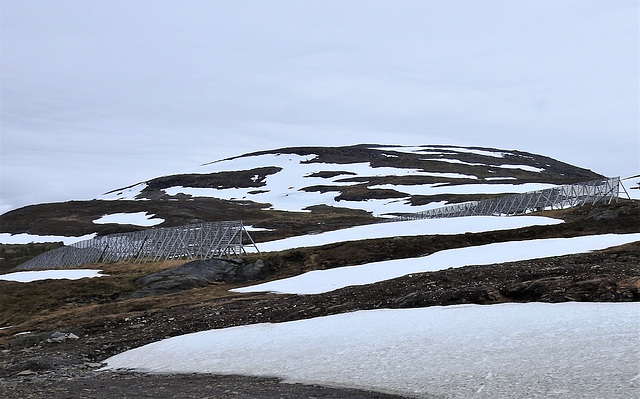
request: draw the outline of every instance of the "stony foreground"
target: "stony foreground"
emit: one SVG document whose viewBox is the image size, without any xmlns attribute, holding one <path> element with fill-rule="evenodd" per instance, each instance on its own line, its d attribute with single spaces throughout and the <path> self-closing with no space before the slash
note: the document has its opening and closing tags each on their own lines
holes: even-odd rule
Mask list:
<svg viewBox="0 0 640 399">
<path fill-rule="evenodd" d="M 395 396 L 353 390 L 280 383 L 276 380 L 233 376 L 191 375 L 156 375 L 98 371 L 103 361 L 112 355 L 165 338 L 198 331 L 257 323 L 290 321 L 366 309 L 422 307 L 457 304 L 492 304 L 508 302 L 615 302 L 640 301 L 640 242 L 603 251 L 494 265 L 472 266 L 411 275 L 370 285 L 349 287 L 319 295 L 240 294 L 228 291 L 238 285 L 221 282 L 199 287 L 190 287 L 168 294 L 142 293 L 134 281 L 159 270 L 153 265 L 120 265 L 104 266 L 109 278 L 90 279 L 84 282 L 53 281 L 29 283 L 28 288 L 20 283 L 0 282 L 0 320 L 3 326 L 15 326 L 0 331 L 0 395 L 19 398 L 293 398 L 391 398 Z M 264 257 L 272 269 L 270 278 L 288 277 L 312 269 L 330 268 L 346 264 L 358 264 L 390 258 L 411 257 L 444 249 L 517 239 L 568 237 L 585 234 L 638 232 L 640 210 L 637 204 L 622 204 L 614 207 L 577 210 L 565 215 L 565 224 L 549 227 L 534 227 L 512 231 L 462 235 L 454 237 L 407 237 L 400 240 L 391 238 L 289 251 Z"/>
<path fill-rule="evenodd" d="M 247 295 L 208 301 L 197 306 L 187 305 L 137 312 L 138 316 L 104 320 L 56 334 L 49 332 L 19 336 L 5 343 L 0 362 L 0 392 L 14 397 L 53 398 L 171 397 L 180 398 L 226 397 L 243 398 L 289 398 L 299 397 L 336 398 L 390 398 L 395 396 L 360 391 L 279 383 L 275 380 L 233 376 L 189 375 L 153 375 L 96 371 L 106 357 L 140 345 L 167 337 L 200 330 L 261 322 L 278 322 L 345 312 L 358 309 L 398 308 L 467 303 L 487 304 L 514 301 L 638 301 L 640 297 L 640 247 L 637 243 L 606 251 L 482 267 L 467 267 L 405 277 L 365 287 L 351 287 L 321 295 L 296 296 L 292 295 Z"/>
</svg>

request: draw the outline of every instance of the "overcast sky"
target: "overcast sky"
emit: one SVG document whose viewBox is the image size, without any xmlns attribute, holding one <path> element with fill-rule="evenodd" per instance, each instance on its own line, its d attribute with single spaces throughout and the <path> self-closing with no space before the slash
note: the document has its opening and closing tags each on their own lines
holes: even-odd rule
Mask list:
<svg viewBox="0 0 640 399">
<path fill-rule="evenodd" d="M 547 155 L 610 176 L 637 174 L 640 170 L 639 81 L 639 2 L 635 0 L 504 0 L 330 1 L 96 0 L 3 0 L 1 4 L 1 151 L 0 212 L 35 203 L 94 198 L 107 191 L 161 175 L 186 172 L 203 163 L 252 151 L 298 145 L 343 145 L 361 143 L 408 144 L 455 144 L 515 149 Z"/>
</svg>

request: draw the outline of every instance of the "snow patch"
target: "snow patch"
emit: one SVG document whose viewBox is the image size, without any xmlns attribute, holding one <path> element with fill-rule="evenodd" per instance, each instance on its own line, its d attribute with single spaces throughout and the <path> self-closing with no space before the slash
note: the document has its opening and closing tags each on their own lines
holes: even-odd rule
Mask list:
<svg viewBox="0 0 640 399">
<path fill-rule="evenodd" d="M 264 228 L 256 227 L 249 225 L 244 225 L 245 230 L 250 232 L 269 231 L 275 231 L 275 229 Z"/>
<path fill-rule="evenodd" d="M 430 161 L 437 161 L 458 164 L 473 166 L 480 166 L 495 167 L 507 169 L 519 169 L 527 171 L 536 172 L 540 172 L 544 171 L 544 168 L 540 168 L 527 165 L 515 165 L 505 164 L 499 165 L 480 163 L 468 162 L 455 159 L 433 158 L 435 159 L 424 159 Z"/>
<path fill-rule="evenodd" d="M 93 224 L 107 224 L 111 223 L 144 226 L 146 227 L 153 226 L 163 223 L 165 219 L 159 218 L 153 218 L 154 214 L 150 214 L 147 212 L 138 212 L 134 213 L 118 213 L 105 215 L 97 219 L 93 220 Z"/>
<path fill-rule="evenodd" d="M 493 166 L 506 169 L 518 169 L 533 172 L 540 172 L 544 171 L 544 168 L 540 168 L 527 165 L 508 165 L 505 164 L 501 165 L 491 165 Z"/>
<path fill-rule="evenodd" d="M 469 265 L 485 265 L 572 254 L 599 250 L 640 240 L 640 232 L 631 234 L 611 234 L 566 238 L 558 238 L 503 242 L 471 247 L 446 250 L 422 257 L 384 261 L 355 266 L 341 267 L 325 270 L 316 270 L 293 277 L 231 290 L 235 292 L 269 292 L 295 294 L 317 294 L 355 285 L 363 285 L 391 279 L 410 274 L 441 270 L 453 267 L 461 267 Z"/>
<path fill-rule="evenodd" d="M 524 184 L 475 184 L 453 185 L 434 184 L 430 185 L 397 185 L 387 184 L 370 186 L 370 188 L 393 189 L 413 195 L 459 194 L 489 194 L 512 193 L 521 193 L 546 189 L 558 186 L 552 184 L 538 183 L 526 183 Z"/>
<path fill-rule="evenodd" d="M 497 151 L 474 149 L 462 147 L 448 146 L 437 147 L 433 146 L 399 146 L 397 147 L 393 146 L 391 147 L 377 147 L 372 149 L 383 151 L 391 151 L 415 154 L 414 153 L 440 155 L 453 155 L 452 153 L 467 153 L 498 158 L 504 158 L 506 152 L 502 151 Z"/>
<path fill-rule="evenodd" d="M 639 303 L 576 303 L 513 303 L 494 305 L 465 305 L 411 309 L 370 310 L 275 324 L 258 324 L 206 331 L 170 338 L 122 353 L 107 359 L 107 369 L 129 369 L 157 373 L 208 373 L 279 377 L 287 382 L 340 386 L 399 393 L 404 395 L 438 397 L 450 399 L 473 398 L 569 397 L 618 399 L 634 397 L 638 391 L 637 370 L 640 342 Z"/>
<path fill-rule="evenodd" d="M 84 278 L 89 278 L 106 276 L 99 273 L 103 270 L 83 269 L 67 269 L 65 270 L 51 270 L 29 271 L 16 272 L 2 275 L 0 275 L 0 280 L 19 282 L 25 282 L 25 283 L 34 281 L 50 279 L 67 279 L 74 280 Z"/>
<path fill-rule="evenodd" d="M 498 180 L 517 180 L 517 178 L 513 177 L 487 177 L 483 179 L 487 181 Z"/>
<path fill-rule="evenodd" d="M 433 158 L 432 158 L 430 159 L 425 159 L 423 160 L 430 161 L 437 161 L 450 163 L 467 165 L 472 166 L 488 166 L 487 164 L 483 163 L 475 163 L 463 161 L 456 159 Z"/>
<path fill-rule="evenodd" d="M 0 243 L 5 244 L 21 244 L 36 243 L 59 242 L 63 242 L 66 246 L 77 242 L 95 238 L 96 233 L 93 233 L 79 237 L 69 236 L 37 235 L 25 234 L 20 234 L 0 233 Z"/>
<path fill-rule="evenodd" d="M 466 148 L 454 147 L 430 147 L 437 150 L 446 150 L 453 151 L 461 153 L 469 153 L 477 155 L 500 158 L 504 158 L 505 152 L 501 151 L 497 151 L 483 150 Z"/>
<path fill-rule="evenodd" d="M 425 172 L 421 174 L 428 176 L 445 178 L 462 179 L 473 179 L 477 180 L 478 178 L 477 176 L 473 175 L 467 175 L 458 173 L 454 173 L 432 172 Z"/>
<path fill-rule="evenodd" d="M 376 147 L 371 149 L 382 151 L 392 151 L 396 152 L 413 154 L 418 153 L 425 153 L 437 155 L 441 154 L 444 155 L 451 155 L 451 152 L 444 152 L 432 149 L 432 147 L 422 146 L 391 146 L 387 147 Z"/>
</svg>

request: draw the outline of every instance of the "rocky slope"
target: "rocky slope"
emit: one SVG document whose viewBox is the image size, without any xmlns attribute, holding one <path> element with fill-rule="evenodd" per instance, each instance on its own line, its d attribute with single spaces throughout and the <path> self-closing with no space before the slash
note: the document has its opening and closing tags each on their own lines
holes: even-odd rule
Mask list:
<svg viewBox="0 0 640 399">
<path fill-rule="evenodd" d="M 158 264 L 129 265 L 125 264 L 100 265 L 110 277 L 75 281 L 50 280 L 25 284 L 0 281 L 1 299 L 0 320 L 14 327 L 0 330 L 0 393 L 42 398 L 164 397 L 192 398 L 210 396 L 218 397 L 265 398 L 291 397 L 392 398 L 384 394 L 301 385 L 277 384 L 275 380 L 204 375 L 166 375 L 162 378 L 136 373 L 107 373 L 95 371 L 106 357 L 119 352 L 167 337 L 203 330 L 265 322 L 280 322 L 347 312 L 361 309 L 402 308 L 471 303 L 594 301 L 640 301 L 640 248 L 634 243 L 603 251 L 495 265 L 466 267 L 411 275 L 364 286 L 355 286 L 317 295 L 276 295 L 263 293 L 245 294 L 230 292 L 237 284 L 220 281 L 182 287 L 169 293 L 148 291 L 143 276 L 167 276 L 162 270 L 180 270 L 180 261 Z M 631 201 L 617 204 L 590 206 L 563 211 L 553 211 L 547 215 L 565 219 L 564 224 L 450 236 L 424 236 L 376 239 L 270 253 L 261 257 L 270 267 L 268 278 L 291 276 L 310 269 L 326 268 L 392 258 L 402 258 L 446 249 L 502 241 L 608 233 L 637 232 L 640 225 L 640 205 Z M 27 334 L 13 335 L 22 331 L 31 331 Z"/>
</svg>

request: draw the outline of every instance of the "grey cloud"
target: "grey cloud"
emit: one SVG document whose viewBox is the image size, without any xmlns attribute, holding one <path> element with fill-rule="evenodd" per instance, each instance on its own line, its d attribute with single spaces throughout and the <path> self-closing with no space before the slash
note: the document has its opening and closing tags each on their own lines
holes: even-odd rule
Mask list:
<svg viewBox="0 0 640 399">
<path fill-rule="evenodd" d="M 166 173 L 175 173 L 205 162 L 250 151 L 293 145 L 337 145 L 370 142 L 406 144 L 440 143 L 494 146 L 541 153 L 607 174 L 633 174 L 638 172 L 638 3 L 625 0 L 591 3 L 576 0 L 518 1 L 409 1 L 398 3 L 383 1 L 240 1 L 112 1 L 106 2 L 5 0 L 2 4 L 2 149 L 2 203 L 6 209 L 28 203 L 91 197 L 109 189 Z M 77 180 L 66 178 L 84 164 L 87 168 Z M 36 191 L 27 181 L 44 185 Z"/>
</svg>

